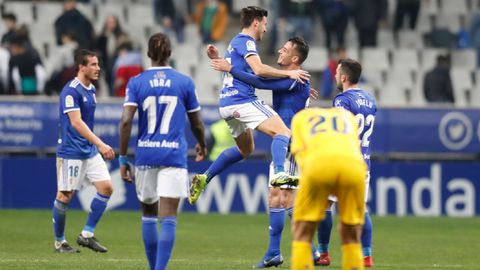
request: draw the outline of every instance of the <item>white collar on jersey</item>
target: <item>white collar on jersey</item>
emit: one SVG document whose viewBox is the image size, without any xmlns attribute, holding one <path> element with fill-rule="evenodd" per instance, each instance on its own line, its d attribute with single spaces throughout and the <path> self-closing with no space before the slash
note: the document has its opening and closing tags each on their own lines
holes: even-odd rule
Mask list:
<svg viewBox="0 0 480 270">
<path fill-rule="evenodd" d="M 148 70 L 152 70 L 167 69 L 172 69 L 172 67 L 170 66 L 156 66 L 148 68 Z"/>
<path fill-rule="evenodd" d="M 75 77 L 75 80 L 79 82 L 78 83 L 82 85 L 86 90 L 93 90 L 94 85 L 91 83 L 90 84 L 88 87 L 84 85 L 78 77 Z"/>
</svg>

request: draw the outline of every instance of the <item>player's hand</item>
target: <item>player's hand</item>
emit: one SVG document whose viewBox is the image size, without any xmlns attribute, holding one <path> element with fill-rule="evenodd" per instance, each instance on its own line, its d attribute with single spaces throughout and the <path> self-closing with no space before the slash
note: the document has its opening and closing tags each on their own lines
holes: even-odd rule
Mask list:
<svg viewBox="0 0 480 270">
<path fill-rule="evenodd" d="M 99 146 L 98 149 L 100 153 L 105 159 L 109 160 L 113 160 L 115 157 L 115 153 L 113 149 L 108 145 L 107 144 L 103 144 Z"/>
<path fill-rule="evenodd" d="M 225 72 L 230 72 L 232 68 L 232 66 L 227 60 L 223 59 L 212 59 L 211 62 L 211 67 L 215 70 Z"/>
<path fill-rule="evenodd" d="M 312 88 L 310 88 L 310 98 L 317 100 L 319 97 L 319 93 L 316 89 Z"/>
<path fill-rule="evenodd" d="M 210 43 L 207 47 L 206 51 L 207 55 L 210 59 L 219 59 L 219 52 L 217 47 L 211 44 Z"/>
<path fill-rule="evenodd" d="M 301 70 L 290 70 L 289 73 L 289 78 L 296 80 L 303 84 L 305 81 L 309 81 L 310 79 L 310 75 L 307 71 Z"/>
<path fill-rule="evenodd" d="M 132 166 L 127 163 L 128 164 L 122 165 L 120 167 L 120 173 L 122 180 L 128 183 L 132 183 L 134 178 L 134 175 L 131 167 Z"/>
<path fill-rule="evenodd" d="M 201 146 L 201 145 L 197 143 L 195 147 L 196 155 L 195 161 L 198 162 L 203 161 L 205 158 L 207 154 L 207 150 L 205 146 Z"/>
</svg>

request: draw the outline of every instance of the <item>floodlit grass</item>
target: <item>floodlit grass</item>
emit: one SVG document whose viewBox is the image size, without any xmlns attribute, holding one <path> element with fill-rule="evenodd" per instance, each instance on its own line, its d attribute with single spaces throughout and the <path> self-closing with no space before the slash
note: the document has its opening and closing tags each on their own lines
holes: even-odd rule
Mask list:
<svg viewBox="0 0 480 270">
<path fill-rule="evenodd" d="M 96 235 L 109 250 L 106 254 L 98 254 L 84 248 L 80 254 L 57 254 L 53 252 L 53 233 L 50 210 L 0 210 L 0 269 L 69 269 L 148 269 L 141 238 L 140 212 L 115 211 L 106 213 L 96 231 Z M 480 269 L 480 260 L 478 255 L 480 236 L 480 218 L 452 218 L 374 217 L 374 269 Z M 268 244 L 268 217 L 264 214 L 250 216 L 241 214 L 221 215 L 203 215 L 187 213 L 179 215 L 176 241 L 169 269 L 249 269 L 261 258 Z M 68 211 L 66 232 L 67 240 L 76 247 L 75 239 L 85 223 L 86 213 L 79 211 Z M 282 252 L 285 258 L 285 263 L 277 269 L 288 269 L 290 262 L 290 227 L 287 223 L 282 242 Z M 332 265 L 326 269 L 340 269 L 340 256 L 338 235 L 334 230 L 331 245 Z"/>
</svg>

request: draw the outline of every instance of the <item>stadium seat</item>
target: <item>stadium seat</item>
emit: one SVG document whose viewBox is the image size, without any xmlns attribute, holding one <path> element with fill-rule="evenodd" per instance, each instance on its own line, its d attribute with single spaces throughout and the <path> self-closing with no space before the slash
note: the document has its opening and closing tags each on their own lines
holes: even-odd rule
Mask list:
<svg viewBox="0 0 480 270">
<path fill-rule="evenodd" d="M 260 0 L 233 0 L 232 3 L 232 11 L 235 13 L 240 13 L 241 9 L 248 6 L 261 6 L 260 4 Z"/>
<path fill-rule="evenodd" d="M 457 33 L 460 29 L 461 25 L 460 20 L 460 16 L 457 14 L 438 14 L 435 16 L 436 24 L 437 28 L 442 29 L 442 28 L 447 29 L 453 33 Z"/>
<path fill-rule="evenodd" d="M 405 91 L 406 93 L 406 88 L 399 85 L 397 85 L 393 83 L 387 83 L 381 90 L 379 94 L 380 96 L 380 102 L 379 102 L 382 106 L 397 107 L 404 107 L 407 105 L 406 96 Z"/>
<path fill-rule="evenodd" d="M 454 50 L 451 55 L 452 65 L 453 68 L 463 68 L 467 69 L 472 70 L 476 69 L 477 65 L 477 55 L 475 50 L 473 49 L 463 49 L 461 50 Z"/>
<path fill-rule="evenodd" d="M 10 12 L 16 15 L 17 19 L 17 23 L 18 25 L 25 24 L 32 24 L 34 20 L 33 17 L 33 7 L 32 2 L 28 1 L 10 1 L 3 3 L 5 8 L 5 12 Z"/>
<path fill-rule="evenodd" d="M 306 70 L 312 72 L 320 72 L 324 70 L 326 68 L 328 60 L 328 53 L 326 48 L 317 46 L 312 46 L 311 48 L 310 46 L 309 54 L 307 60 L 303 63 L 302 67 Z"/>
<path fill-rule="evenodd" d="M 440 13 L 445 14 L 450 14 L 463 15 L 468 13 L 468 8 L 466 0 L 440 0 Z"/>
<path fill-rule="evenodd" d="M 361 81 L 369 84 L 375 88 L 373 89 L 378 89 L 381 91 L 382 88 L 385 84 L 386 79 L 386 75 L 385 72 L 377 69 L 368 69 L 363 68 L 362 73 Z"/>
<path fill-rule="evenodd" d="M 186 43 L 184 44 L 179 44 L 174 47 L 172 58 L 175 59 L 176 69 L 181 72 L 190 76 L 193 76 L 195 72 L 195 68 L 199 63 L 199 52 L 198 48 Z"/>
<path fill-rule="evenodd" d="M 415 30 L 421 33 L 427 33 L 431 31 L 432 29 L 432 21 L 434 16 L 425 14 L 424 16 L 423 14 L 418 16 L 416 28 Z"/>
<path fill-rule="evenodd" d="M 410 30 L 402 29 L 404 30 L 399 30 L 398 35 L 398 46 L 401 48 L 405 48 L 420 49 L 424 48 L 424 45 L 423 38 L 419 32 Z"/>
<path fill-rule="evenodd" d="M 392 57 L 393 61 L 392 66 L 394 69 L 401 70 L 410 70 L 408 71 L 417 70 L 420 66 L 419 59 L 417 50 L 413 49 L 409 49 L 401 48 L 400 49 L 392 50 Z"/>
<path fill-rule="evenodd" d="M 441 54 L 445 54 L 449 51 L 443 49 L 439 49 L 427 48 L 429 49 L 424 49 L 420 51 L 420 55 L 422 60 L 421 65 L 421 69 L 425 71 L 427 71 L 431 69 L 435 66 L 437 56 Z"/>
<path fill-rule="evenodd" d="M 358 61 L 360 60 L 359 53 L 359 49 L 356 47 L 349 47 L 347 48 L 346 49 L 347 53 L 347 57 Z"/>
<path fill-rule="evenodd" d="M 381 48 L 363 48 L 361 52 L 361 60 L 364 68 L 371 69 L 386 70 L 390 67 L 388 53 L 387 49 Z"/>
<path fill-rule="evenodd" d="M 395 47 L 395 40 L 393 34 L 393 32 L 389 29 L 383 29 L 379 30 L 377 38 L 378 42 L 378 46 L 384 48 L 391 49 Z"/>
<path fill-rule="evenodd" d="M 135 5 L 128 5 L 127 13 L 128 17 L 126 21 L 130 25 L 147 26 L 151 26 L 155 25 L 154 16 L 153 11 L 151 5 L 133 4 Z"/>
<path fill-rule="evenodd" d="M 423 91 L 423 84 L 425 73 L 426 72 L 419 69 L 413 73 L 414 77 L 414 84 L 413 86 L 407 94 L 407 99 L 409 106 L 421 107 L 425 107 L 427 104 Z"/>
<path fill-rule="evenodd" d="M 475 74 L 475 79 L 476 83 L 471 92 L 470 97 L 471 98 L 470 103 L 471 106 L 476 108 L 480 108 L 480 70 L 476 70 L 474 74 Z"/>
<path fill-rule="evenodd" d="M 63 7 L 61 3 L 59 2 L 36 2 L 35 5 L 37 15 L 36 19 L 35 24 L 45 24 L 53 28 L 54 23 L 57 18 L 61 15 L 63 11 Z"/>
<path fill-rule="evenodd" d="M 92 22 L 92 23 L 99 34 L 102 30 L 107 16 L 113 15 L 117 17 L 121 25 L 125 24 L 126 21 L 125 16 L 127 8 L 124 5 L 120 4 L 103 4 L 103 5 L 97 7 L 98 12 L 98 16 L 96 21 Z"/>
<path fill-rule="evenodd" d="M 93 9 L 93 5 L 92 4 L 84 3 L 77 3 L 76 8 L 88 19 L 94 24 L 95 21 Z"/>
<path fill-rule="evenodd" d="M 470 95 L 472 94 L 473 86 L 473 80 L 471 70 L 462 68 L 452 68 L 450 73 L 451 75 L 452 82 L 455 101 L 456 106 L 464 107 L 470 104 Z"/>
<path fill-rule="evenodd" d="M 200 61 L 196 71 L 194 79 L 196 86 L 197 91 L 197 95 L 201 104 L 207 104 L 214 105 L 218 103 L 218 94 L 222 84 L 222 73 L 214 70 L 210 67 L 210 61 Z"/>
<path fill-rule="evenodd" d="M 439 10 L 438 1 L 439 0 L 421 0 L 420 11 L 419 17 L 421 17 L 426 15 L 430 15 L 437 14 Z"/>
<path fill-rule="evenodd" d="M 387 84 L 394 84 L 398 86 L 402 87 L 405 89 L 410 89 L 414 86 L 414 82 L 411 69 L 396 68 L 392 68 L 387 71 L 387 77 L 386 75 L 387 80 Z"/>
</svg>

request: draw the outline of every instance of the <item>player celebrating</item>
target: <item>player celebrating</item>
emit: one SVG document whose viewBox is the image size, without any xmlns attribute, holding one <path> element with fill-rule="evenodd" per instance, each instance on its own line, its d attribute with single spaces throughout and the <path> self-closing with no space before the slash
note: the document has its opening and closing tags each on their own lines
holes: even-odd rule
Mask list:
<svg viewBox="0 0 480 270">
<path fill-rule="evenodd" d="M 225 73 L 219 104 L 220 115 L 227 123 L 232 134 L 235 139 L 237 147 L 226 148 L 204 174 L 195 175 L 190 188 L 189 203 L 194 204 L 211 179 L 229 166 L 241 160 L 251 154 L 255 148 L 251 129 L 257 129 L 273 138 L 271 150 L 275 173 L 273 178 L 286 183 L 296 183 L 297 179 L 285 173 L 284 164 L 290 136 L 290 132 L 276 112 L 256 97 L 254 87 L 233 77 L 229 73 Z M 296 80 L 308 79 L 309 75 L 303 70 L 279 70 L 262 63 L 257 51 L 255 41 L 261 40 L 266 31 L 267 21 L 267 11 L 261 8 L 250 6 L 241 10 L 242 32 L 233 38 L 225 54 L 225 59 L 238 69 L 264 77 L 289 77 Z M 219 58 L 218 51 L 213 46 L 209 46 L 207 53 L 211 59 Z"/>
<path fill-rule="evenodd" d="M 106 144 L 92 132 L 94 125 L 94 115 L 96 106 L 95 87 L 92 83 L 93 80 L 98 80 L 100 69 L 98 58 L 95 53 L 87 50 L 80 50 L 75 57 L 75 64 L 78 70 L 77 75 L 74 79 L 66 84 L 60 94 L 60 133 L 58 142 L 56 166 L 57 170 L 57 184 L 58 190 L 53 208 L 53 223 L 55 238 L 55 251 L 59 252 L 74 253 L 81 251 L 70 246 L 66 240 L 64 235 L 67 207 L 75 192 L 86 182 L 93 184 L 98 191 L 91 203 L 90 210 L 86 224 L 77 239 L 78 244 L 98 252 L 107 252 L 107 248 L 101 245 L 94 236 L 94 230 L 105 210 L 109 199 L 113 191 L 110 175 L 102 156 L 106 159 L 110 160 L 114 159 L 115 154 L 112 148 Z"/>
<path fill-rule="evenodd" d="M 310 92 L 310 85 L 307 81 L 304 85 L 292 79 L 265 79 L 231 66 L 227 61 L 218 59 L 212 61 L 212 67 L 217 70 L 231 73 L 233 77 L 251 85 L 256 88 L 273 90 L 273 108 L 279 115 L 288 128 L 290 128 L 291 120 L 296 113 L 306 107 Z M 282 232 L 285 224 L 285 216 L 286 212 L 291 216 L 296 187 L 297 186 L 285 185 L 278 187 L 269 186 L 269 246 L 267 252 L 254 268 L 265 268 L 279 265 L 283 263 L 283 257 L 280 252 L 280 245 Z M 296 37 L 288 40 L 281 49 L 278 50 L 279 55 L 277 61 L 282 70 L 299 70 L 301 65 L 308 56 L 309 46 L 303 39 Z M 287 174 L 296 176 L 298 173 L 297 167 L 292 155 L 288 154 L 284 167 Z M 274 172 L 273 164 L 271 162 L 270 169 L 270 179 L 272 180 Z"/>
<path fill-rule="evenodd" d="M 342 243 L 342 270 L 355 269 L 360 270 L 364 269 L 361 252 L 360 239 L 361 226 L 364 221 L 364 182 L 366 171 L 366 166 L 358 146 L 357 121 L 351 113 L 341 108 L 318 109 L 306 109 L 298 113 L 292 121 L 292 141 L 291 150 L 300 167 L 301 177 L 301 183 L 295 200 L 293 218 L 292 269 L 297 270 L 313 269 L 313 261 L 311 255 L 311 241 L 316 228 L 317 222 L 323 219 L 328 205 L 328 195 L 332 194 L 338 197 L 338 203 L 340 222 L 340 232 Z"/>
<path fill-rule="evenodd" d="M 359 124 L 359 138 L 363 157 L 368 167 L 368 169 L 365 180 L 365 201 L 367 200 L 368 194 L 370 175 L 370 157 L 371 149 L 370 145 L 375 119 L 377 109 L 375 99 L 370 94 L 363 90 L 359 89 L 357 84 L 361 74 L 361 65 L 357 61 L 350 59 L 339 60 L 336 72 L 336 77 L 337 87 L 341 93 L 336 96 L 333 102 L 333 106 L 343 108 L 353 113 Z M 326 218 L 319 223 L 318 231 L 319 249 L 321 253 L 318 264 L 326 266 L 330 264 L 331 260 L 328 251 L 331 230 L 333 222 L 332 215 L 330 208 L 335 198 L 330 198 L 329 208 L 326 212 Z M 371 219 L 367 210 L 365 213 L 365 222 L 361 238 L 365 267 L 373 267 L 372 252 L 372 226 Z"/>
<path fill-rule="evenodd" d="M 150 269 L 166 269 L 175 241 L 177 211 L 180 199 L 188 196 L 187 145 L 185 134 L 185 120 L 187 115 L 189 119 L 192 131 L 198 142 L 195 148 L 197 153 L 196 161 L 202 161 L 205 157 L 206 153 L 204 133 L 204 125 L 200 116 L 200 107 L 196 97 L 194 84 L 191 79 L 168 66 L 171 49 L 171 43 L 166 35 L 159 33 L 150 37 L 148 44 L 148 55 L 152 62 L 152 67 L 129 81 L 120 128 L 120 155 L 119 159 L 121 176 L 125 180 L 131 182 L 133 177 L 132 172 L 127 165 L 126 155 L 131 132 L 133 118 L 137 109 L 139 113 L 138 132 L 138 137 L 135 155 L 136 163 L 135 181 L 137 195 L 142 207 L 142 232 L 145 250 Z M 160 215 L 160 233 L 157 232 L 157 215 Z"/>
</svg>

